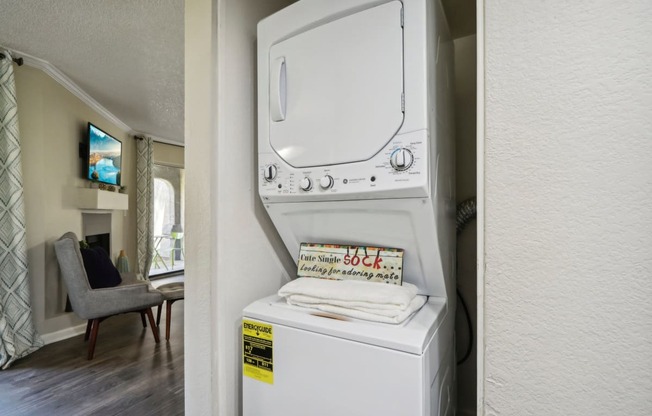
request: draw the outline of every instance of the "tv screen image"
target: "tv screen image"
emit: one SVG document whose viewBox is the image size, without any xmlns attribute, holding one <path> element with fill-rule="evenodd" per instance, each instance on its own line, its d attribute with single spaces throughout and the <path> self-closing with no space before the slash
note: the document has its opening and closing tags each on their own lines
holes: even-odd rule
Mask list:
<svg viewBox="0 0 652 416">
<path fill-rule="evenodd" d="M 108 134 L 89 122 L 88 131 L 89 142 L 88 163 L 88 179 L 95 181 L 120 186 L 121 166 L 121 157 L 122 143 L 118 140 Z"/>
</svg>

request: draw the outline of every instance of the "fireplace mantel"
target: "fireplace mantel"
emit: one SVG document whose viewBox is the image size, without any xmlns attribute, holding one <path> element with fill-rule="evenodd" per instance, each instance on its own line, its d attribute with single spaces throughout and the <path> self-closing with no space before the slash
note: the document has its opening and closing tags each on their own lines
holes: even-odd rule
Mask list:
<svg viewBox="0 0 652 416">
<path fill-rule="evenodd" d="M 77 198 L 78 196 L 77 207 L 80 209 L 103 210 L 128 210 L 128 194 L 126 194 L 91 188 L 77 188 Z"/>
</svg>

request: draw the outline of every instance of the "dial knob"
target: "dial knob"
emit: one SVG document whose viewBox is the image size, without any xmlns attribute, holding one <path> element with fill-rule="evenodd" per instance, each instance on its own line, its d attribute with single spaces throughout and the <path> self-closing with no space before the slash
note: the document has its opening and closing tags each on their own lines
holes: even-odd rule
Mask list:
<svg viewBox="0 0 652 416">
<path fill-rule="evenodd" d="M 332 176 L 328 175 L 326 175 L 320 179 L 320 187 L 325 190 L 332 188 L 334 184 L 334 180 Z"/>
<path fill-rule="evenodd" d="M 264 179 L 268 182 L 270 182 L 275 179 L 275 178 L 277 174 L 277 169 L 275 165 L 267 165 L 264 169 Z"/>
<path fill-rule="evenodd" d="M 410 150 L 403 148 L 399 148 L 392 153 L 390 157 L 390 162 L 393 168 L 398 171 L 403 171 L 408 169 L 412 164 L 414 160 L 414 156 Z"/>
<path fill-rule="evenodd" d="M 310 178 L 306 177 L 304 177 L 300 182 L 299 187 L 304 191 L 308 191 L 312 189 L 312 182 Z"/>
</svg>

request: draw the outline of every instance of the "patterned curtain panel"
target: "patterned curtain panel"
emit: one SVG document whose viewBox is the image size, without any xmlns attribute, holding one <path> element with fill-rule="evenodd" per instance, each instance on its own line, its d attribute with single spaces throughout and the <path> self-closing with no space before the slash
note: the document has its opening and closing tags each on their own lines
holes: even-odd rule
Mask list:
<svg viewBox="0 0 652 416">
<path fill-rule="evenodd" d="M 5 58 L 0 60 L 0 368 L 7 369 L 14 361 L 23 357 L 40 348 L 43 344 L 33 325 L 30 297 L 27 258 L 26 234 L 18 120 L 15 87 L 12 62 L 8 53 L 3 51 Z"/>
<path fill-rule="evenodd" d="M 146 137 L 141 139 L 137 140 L 137 258 L 137 272 L 140 278 L 147 280 L 149 275 L 153 252 L 153 216 L 154 212 L 153 201 L 154 184 L 153 177 L 153 139 Z"/>
</svg>

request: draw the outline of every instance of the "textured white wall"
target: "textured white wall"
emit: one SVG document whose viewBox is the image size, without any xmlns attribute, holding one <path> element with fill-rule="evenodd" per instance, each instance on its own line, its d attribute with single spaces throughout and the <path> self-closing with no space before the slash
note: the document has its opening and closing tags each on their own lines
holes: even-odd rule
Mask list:
<svg viewBox="0 0 652 416">
<path fill-rule="evenodd" d="M 217 12 L 214 0 L 186 0 L 185 5 L 185 163 L 186 180 L 185 197 L 186 202 L 185 219 L 185 277 L 184 326 L 185 414 L 195 416 L 217 415 L 217 394 L 213 395 L 217 388 L 215 375 L 217 371 L 215 339 L 217 317 L 214 299 L 217 261 L 215 243 L 217 232 L 215 228 L 215 208 L 212 204 L 215 198 L 216 170 L 214 161 L 216 157 L 215 141 L 216 87 L 217 82 L 215 76 L 217 45 L 215 18 Z"/>
<path fill-rule="evenodd" d="M 652 111 L 652 3 L 648 0 L 616 1 L 569 1 L 516 2 L 508 0 L 487 0 L 485 10 L 486 97 L 485 210 L 485 415 L 648 415 L 652 413 Z"/>
</svg>

